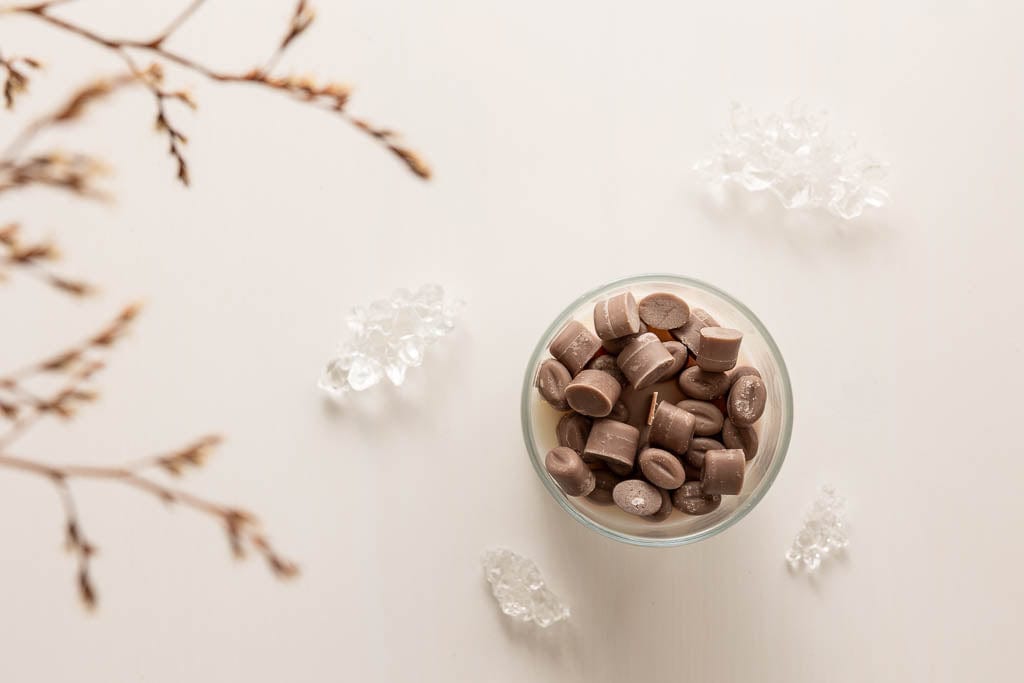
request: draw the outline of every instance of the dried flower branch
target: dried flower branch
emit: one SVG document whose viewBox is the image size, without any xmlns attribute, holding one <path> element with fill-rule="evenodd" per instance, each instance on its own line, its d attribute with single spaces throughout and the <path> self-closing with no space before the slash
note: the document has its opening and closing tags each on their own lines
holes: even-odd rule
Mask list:
<svg viewBox="0 0 1024 683">
<path fill-rule="evenodd" d="M 7 58 L 0 52 L 0 70 L 4 72 L 3 89 L 4 104 L 7 109 L 13 109 L 17 96 L 27 91 L 30 79 L 27 70 L 36 70 L 41 68 L 41 64 L 33 58 L 24 56 L 14 56 Z"/>
<path fill-rule="evenodd" d="M 165 47 L 165 43 L 206 0 L 194 0 L 168 26 L 155 37 L 147 40 L 110 38 L 50 13 L 53 2 L 10 8 L 9 11 L 34 17 L 52 26 L 80 37 L 116 54 L 128 64 L 131 72 L 149 88 L 158 103 L 158 128 L 168 133 L 171 141 L 170 151 L 178 166 L 178 177 L 184 184 L 188 182 L 187 166 L 180 150 L 186 139 L 168 123 L 163 104 L 169 98 L 161 93 L 158 81 L 137 69 L 131 51 L 149 53 L 154 59 L 169 62 L 217 82 L 252 84 L 281 92 L 301 101 L 334 112 L 377 141 L 402 161 L 417 177 L 430 179 L 431 169 L 418 153 L 403 145 L 394 131 L 372 125 L 349 114 L 346 108 L 352 90 L 347 86 L 336 82 L 318 83 L 307 77 L 275 76 L 270 73 L 289 46 L 311 26 L 316 15 L 305 0 L 299 0 L 289 22 L 288 28 L 265 66 L 240 73 L 221 71 Z"/>
<path fill-rule="evenodd" d="M 20 237 L 20 227 L 16 222 L 0 227 L 0 280 L 10 272 L 18 268 L 24 272 L 39 279 L 60 291 L 78 297 L 93 293 L 93 288 L 83 281 L 63 276 L 52 271 L 49 264 L 59 258 L 59 252 L 53 243 L 48 241 L 38 242 L 27 242 Z"/>
<path fill-rule="evenodd" d="M 97 597 L 90 571 L 90 562 L 97 549 L 84 537 L 70 483 L 74 479 L 97 479 L 134 487 L 169 504 L 179 504 L 217 518 L 224 527 L 232 552 L 237 555 L 249 548 L 262 556 L 275 576 L 288 579 L 298 573 L 297 566 L 280 555 L 270 543 L 252 514 L 236 507 L 215 503 L 185 491 L 164 485 L 147 475 L 157 470 L 177 477 L 187 469 L 201 467 L 221 440 L 219 436 L 206 436 L 173 451 L 115 466 L 69 465 L 58 466 L 11 454 L 9 449 L 39 420 L 48 415 L 70 420 L 81 405 L 95 400 L 99 394 L 85 386 L 104 365 L 95 354 L 110 349 L 123 336 L 140 311 L 139 305 L 129 305 L 97 332 L 65 350 L 0 377 L 0 419 L 11 423 L 6 432 L 0 433 L 0 467 L 43 476 L 53 483 L 57 490 L 65 513 L 66 547 L 75 555 L 78 565 L 76 580 L 81 598 L 88 608 L 96 605 Z M 28 387 L 29 381 L 43 375 L 59 375 L 65 378 L 64 385 L 49 395 L 41 395 Z"/>
</svg>

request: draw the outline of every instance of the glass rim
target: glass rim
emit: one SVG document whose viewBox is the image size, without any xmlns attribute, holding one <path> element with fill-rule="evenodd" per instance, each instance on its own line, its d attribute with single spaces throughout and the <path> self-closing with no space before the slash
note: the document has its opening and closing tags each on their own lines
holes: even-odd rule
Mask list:
<svg viewBox="0 0 1024 683">
<path fill-rule="evenodd" d="M 521 399 L 521 419 L 523 435 L 533 468 L 550 495 L 567 513 L 584 526 L 614 540 L 637 546 L 654 547 L 675 547 L 697 542 L 715 536 L 742 520 L 763 498 L 777 477 L 787 454 L 792 432 L 793 416 L 793 401 L 790 377 L 783 356 L 774 339 L 757 315 L 744 304 L 724 290 L 701 280 L 668 273 L 645 273 L 616 279 L 588 290 L 574 300 L 559 313 L 541 335 L 528 361 L 524 377 Z M 531 405 L 535 370 L 543 355 L 547 353 L 546 342 L 580 306 L 599 294 L 618 287 L 650 282 L 668 282 L 703 290 L 722 298 L 742 313 L 762 337 L 777 365 L 782 382 L 783 418 L 777 450 L 769 468 L 755 490 L 727 517 L 708 528 L 688 535 L 666 538 L 650 538 L 627 533 L 612 529 L 589 518 L 567 502 L 562 492 L 547 474 L 541 462 L 542 457 L 534 446 L 535 437 L 531 415 Z"/>
</svg>

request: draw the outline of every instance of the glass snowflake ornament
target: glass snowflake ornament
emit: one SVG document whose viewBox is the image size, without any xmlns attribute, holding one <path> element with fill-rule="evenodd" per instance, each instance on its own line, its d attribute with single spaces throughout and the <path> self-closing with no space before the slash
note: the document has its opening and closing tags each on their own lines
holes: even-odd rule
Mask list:
<svg viewBox="0 0 1024 683">
<path fill-rule="evenodd" d="M 328 362 L 318 382 L 319 387 L 336 399 L 351 391 L 363 391 L 381 382 L 385 377 L 396 387 L 404 383 L 408 368 L 421 366 L 427 347 L 455 330 L 455 321 L 462 304 L 458 301 L 445 299 L 443 287 L 427 283 L 414 292 L 404 289 L 396 290 L 390 298 L 377 300 L 364 307 L 355 307 L 346 319 L 349 336 L 341 345 L 335 357 Z"/>
<path fill-rule="evenodd" d="M 824 558 L 846 548 L 848 544 L 848 530 L 845 500 L 838 495 L 833 487 L 825 485 L 805 516 L 803 524 L 785 558 L 792 570 L 804 570 L 810 573 L 816 572 Z"/>
<path fill-rule="evenodd" d="M 482 565 L 496 601 L 504 614 L 524 622 L 533 622 L 544 628 L 570 617 L 570 610 L 547 586 L 536 564 L 531 560 L 507 549 L 498 548 L 489 550 L 482 556 Z"/>
<path fill-rule="evenodd" d="M 819 208 L 847 221 L 860 216 L 866 207 L 882 207 L 887 203 L 888 193 L 882 185 L 889 167 L 860 151 L 854 134 L 831 135 L 828 126 L 828 115 L 823 112 L 813 112 L 794 104 L 783 114 L 774 114 L 758 117 L 749 110 L 734 103 L 729 127 L 721 136 L 714 156 L 695 165 L 695 169 L 704 175 L 714 185 L 733 183 L 751 192 L 770 191 L 787 209 Z"/>
</svg>

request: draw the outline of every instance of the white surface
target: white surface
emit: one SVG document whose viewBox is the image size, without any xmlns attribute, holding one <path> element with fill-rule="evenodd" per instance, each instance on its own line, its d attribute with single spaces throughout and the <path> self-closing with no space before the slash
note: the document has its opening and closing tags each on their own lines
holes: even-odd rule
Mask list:
<svg viewBox="0 0 1024 683">
<path fill-rule="evenodd" d="M 142 296 L 149 309 L 100 382 L 105 398 L 73 423 L 37 432 L 22 449 L 39 457 L 107 462 L 164 449 L 212 429 L 227 434 L 227 446 L 189 486 L 257 509 L 277 542 L 304 565 L 299 582 L 279 585 L 254 563 L 237 566 L 227 556 L 221 532 L 206 520 L 100 483 L 79 489 L 84 521 L 102 549 L 96 565 L 102 610 L 85 616 L 74 601 L 71 560 L 60 553 L 59 510 L 48 484 L 0 470 L 0 680 L 47 682 L 685 680 L 737 681 L 1008 680 L 1019 660 L 1024 462 L 1020 449 L 1022 207 L 1022 11 L 1011 2 L 984 8 L 932 2 L 662 4 L 659 9 L 610 3 L 319 2 L 320 21 L 285 63 L 357 84 L 353 109 L 400 129 L 438 170 L 435 182 L 420 184 L 375 145 L 332 117 L 246 87 L 216 87 L 186 74 L 202 106 L 187 122 L 195 188 L 177 188 L 143 93 L 123 94 L 63 139 L 105 154 L 116 167 L 116 208 L 89 206 L 46 192 L 6 201 L 4 214 L 60 235 L 68 269 L 104 284 L 104 297 L 78 307 L 24 279 L 0 288 L 3 365 L 18 364 L 92 329 L 124 302 Z M 669 269 L 712 281 L 750 305 L 770 327 L 789 361 L 796 400 L 796 427 L 789 458 L 772 492 L 742 524 L 699 546 L 665 551 L 617 546 L 573 522 L 550 500 L 527 463 L 518 426 L 520 374 L 534 339 L 564 303 L 587 287 L 623 274 Z M 764 111 L 797 98 L 827 109 L 893 166 L 893 206 L 868 226 L 788 228 L 771 212 L 750 215 L 713 209 L 688 166 L 708 152 L 733 97 Z M 437 280 L 470 300 L 462 335 L 418 374 L 409 397 L 381 414 L 326 410 L 314 382 L 340 331 L 344 310 L 402 285 Z M 505 622 L 488 596 L 477 557 L 491 543 L 531 555 L 575 611 L 568 627 L 537 634 Z M 278 35 L 291 3 L 220 0 L 196 16 L 177 44 L 213 60 L 242 68 Z M 51 64 L 16 118 L 3 114 L 2 130 L 58 97 L 69 82 L 121 66 L 115 59 L 30 22 L 1 17 L 4 51 L 33 53 Z M 813 581 L 788 575 L 782 558 L 820 482 L 833 481 L 850 500 L 854 532 L 849 556 Z M 74 13 L 115 34 L 156 27 L 158 4 L 84 0 Z"/>
</svg>

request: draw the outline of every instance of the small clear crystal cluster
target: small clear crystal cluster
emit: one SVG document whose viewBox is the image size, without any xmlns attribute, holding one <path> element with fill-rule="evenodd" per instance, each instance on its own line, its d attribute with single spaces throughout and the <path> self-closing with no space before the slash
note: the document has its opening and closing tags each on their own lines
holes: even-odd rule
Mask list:
<svg viewBox="0 0 1024 683">
<path fill-rule="evenodd" d="M 694 169 L 706 175 L 713 184 L 718 185 L 731 181 L 752 192 L 767 190 L 774 194 L 786 208 L 821 208 L 842 219 L 851 219 L 861 215 L 865 207 L 880 207 L 886 204 L 889 195 L 882 185 L 889 168 L 859 150 L 856 137 L 850 133 L 833 136 L 828 129 L 828 116 L 823 112 L 810 112 L 794 103 L 783 115 L 775 114 L 759 117 L 746 108 L 733 104 L 730 127 L 721 136 L 715 156 L 696 165 Z"/>
<path fill-rule="evenodd" d="M 396 387 L 404 383 L 408 368 L 421 365 L 427 347 L 453 331 L 462 302 L 445 299 L 443 287 L 428 283 L 414 292 L 403 289 L 396 290 L 390 298 L 377 300 L 364 307 L 355 307 L 345 321 L 351 335 L 342 344 L 336 356 L 329 361 L 317 384 L 333 397 L 339 397 L 351 390 L 362 391 L 376 385 L 386 376 Z"/>
<path fill-rule="evenodd" d="M 497 548 L 486 551 L 482 558 L 482 565 L 493 594 L 503 613 L 524 622 L 532 621 L 544 628 L 570 617 L 570 610 L 547 586 L 536 564 L 529 559 L 509 550 Z"/>
<path fill-rule="evenodd" d="M 837 494 L 833 486 L 825 485 L 805 516 L 802 528 L 796 536 L 790 549 L 786 555 L 787 562 L 793 570 L 803 569 L 808 572 L 815 572 L 827 555 L 840 551 L 848 546 L 848 533 L 845 500 Z"/>
</svg>

